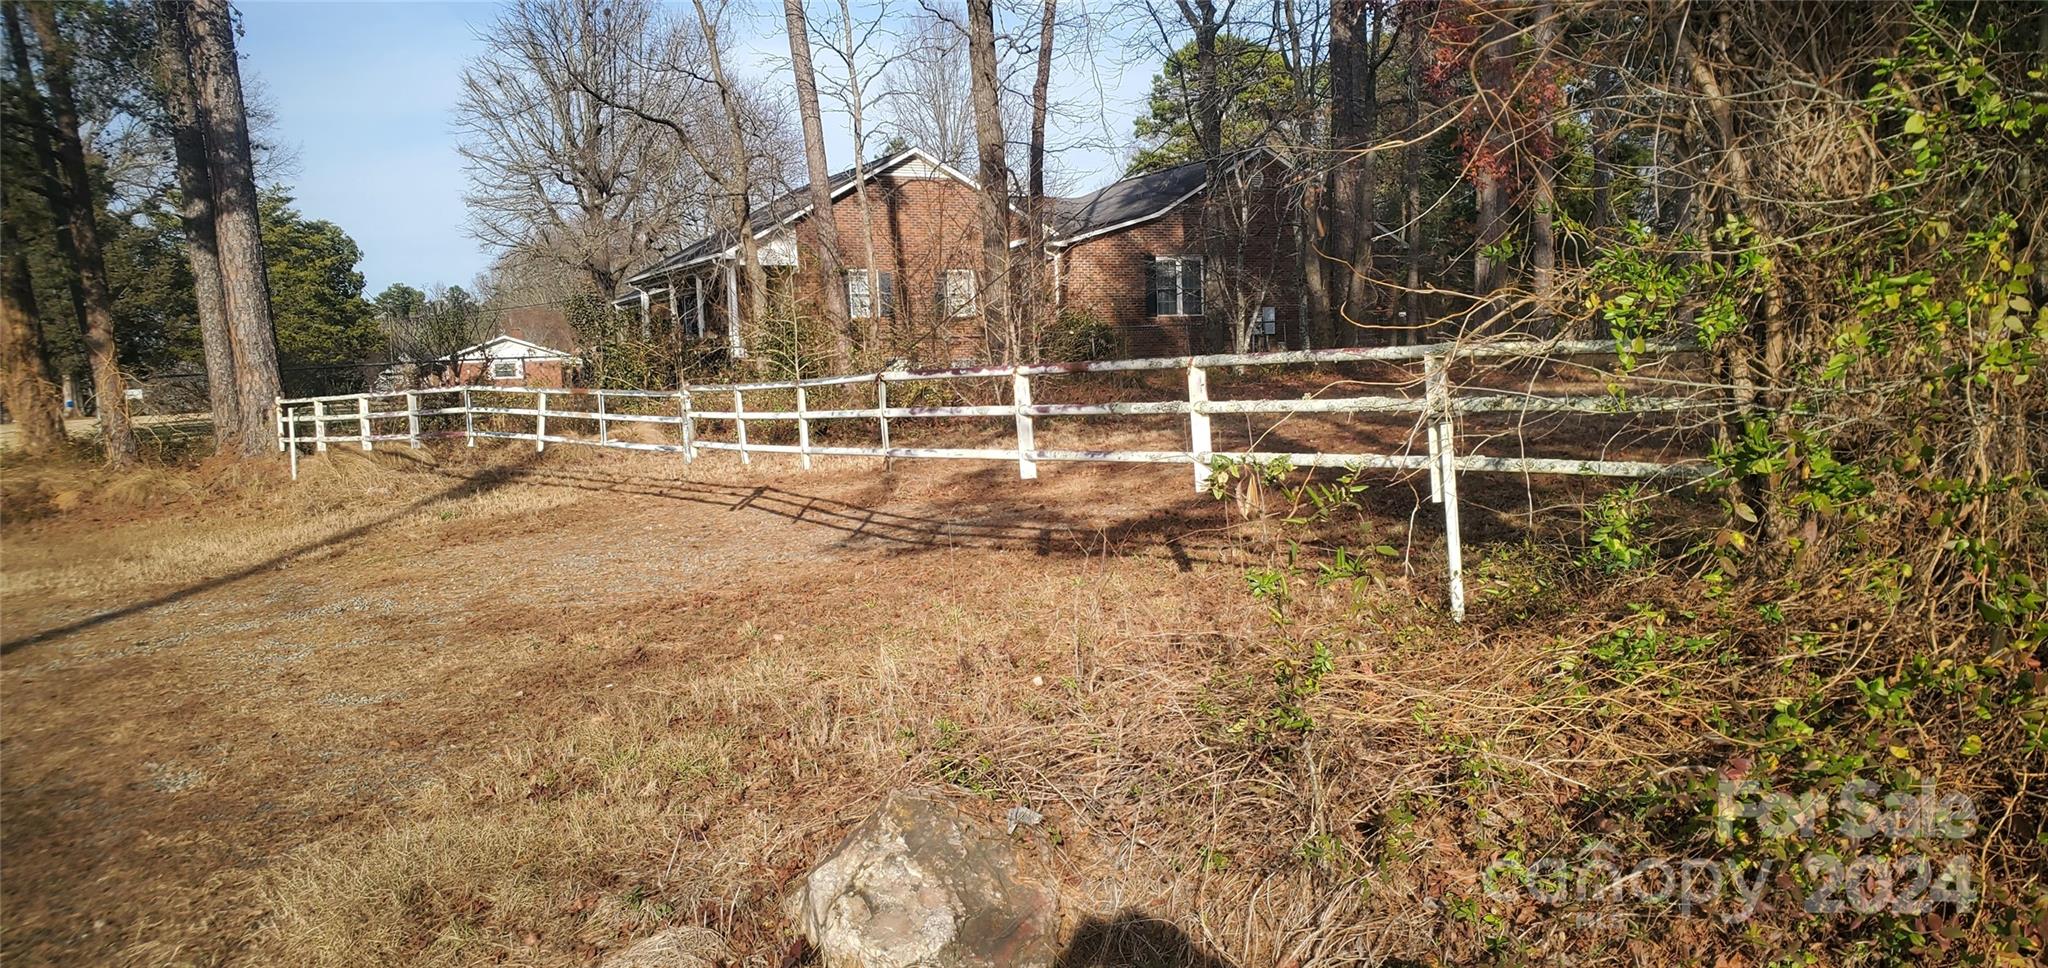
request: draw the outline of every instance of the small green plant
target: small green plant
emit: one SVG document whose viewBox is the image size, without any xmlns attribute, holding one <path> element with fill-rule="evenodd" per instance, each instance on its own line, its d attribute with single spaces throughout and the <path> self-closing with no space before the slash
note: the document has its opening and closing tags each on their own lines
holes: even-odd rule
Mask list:
<svg viewBox="0 0 2048 968">
<path fill-rule="evenodd" d="M 1308 836 L 1297 845 L 1294 852 L 1296 858 L 1312 866 L 1327 869 L 1333 865 L 1340 855 L 1341 847 L 1336 837 L 1328 832 L 1323 832 Z"/>
<path fill-rule="evenodd" d="M 1591 540 L 1584 557 L 1585 563 L 1610 575 L 1639 568 L 1650 559 L 1650 549 L 1640 538 L 1644 514 L 1638 485 L 1630 484 L 1602 496 L 1587 513 L 1588 523 L 1591 527 Z"/>
</svg>

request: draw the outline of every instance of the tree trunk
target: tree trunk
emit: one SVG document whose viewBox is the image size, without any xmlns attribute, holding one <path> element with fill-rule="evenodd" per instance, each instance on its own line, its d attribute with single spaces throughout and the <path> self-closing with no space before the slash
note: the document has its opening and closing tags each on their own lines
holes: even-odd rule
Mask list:
<svg viewBox="0 0 2048 968">
<path fill-rule="evenodd" d="M 1421 76 L 1427 65 L 1426 30 L 1411 25 L 1410 58 L 1406 80 L 1409 105 L 1408 143 L 1403 152 L 1403 180 L 1404 192 L 1403 219 L 1405 227 L 1405 306 L 1406 314 L 1403 343 L 1414 344 L 1431 341 L 1431 322 L 1424 317 L 1427 307 L 1423 293 L 1424 234 L 1421 222 L 1424 209 L 1421 182 L 1423 113 L 1421 95 Z"/>
<path fill-rule="evenodd" d="M 278 443 L 271 411 L 280 390 L 276 346 L 243 93 L 234 45 L 231 12 L 226 0 L 194 0 L 184 11 L 199 118 L 204 121 L 210 175 L 215 198 L 214 213 L 224 305 L 233 339 L 242 454 L 253 457 L 274 451 Z"/>
<path fill-rule="evenodd" d="M 1478 326 L 1491 330 L 1499 321 L 1502 309 L 1493 294 L 1506 283 L 1506 193 L 1501 174 L 1513 148 L 1503 127 L 1511 122 L 1504 89 L 1508 81 L 1508 48 L 1516 34 L 1507 14 L 1495 11 L 1483 33 L 1478 56 L 1479 93 L 1477 122 L 1486 132 L 1481 148 L 1472 160 L 1476 210 L 1473 285 Z"/>
<path fill-rule="evenodd" d="M 49 172 L 52 210 L 67 229 L 59 235 L 68 235 L 82 303 L 79 321 L 93 377 L 97 411 L 108 464 L 124 469 L 137 463 L 138 451 L 127 411 L 125 381 L 119 369 L 113 309 L 96 219 L 97 211 L 79 127 L 79 119 L 71 82 L 71 49 L 59 33 L 55 6 L 47 4 L 25 4 L 41 49 L 44 84 L 48 90 L 47 118 L 53 140 L 54 169 Z M 20 76 L 25 90 L 32 86 L 32 75 L 24 70 Z"/>
<path fill-rule="evenodd" d="M 65 441 L 64 415 L 39 319 L 29 264 L 12 222 L 0 223 L 0 250 L 4 250 L 4 262 L 0 262 L 0 273 L 4 273 L 4 285 L 0 285 L 0 369 L 4 369 L 5 402 L 17 428 L 18 448 L 32 458 L 52 454 Z"/>
<path fill-rule="evenodd" d="M 803 135 L 812 214 L 810 221 L 816 240 L 816 280 L 829 327 L 834 334 L 839 365 L 850 368 L 855 350 L 846 292 L 841 276 L 838 233 L 831 196 L 830 171 L 827 162 L 822 123 L 803 0 L 783 0 Z"/>
<path fill-rule="evenodd" d="M 1594 90 L 1594 102 L 1590 110 L 1591 132 L 1586 145 L 1591 165 L 1591 201 L 1587 224 L 1590 233 L 1612 224 L 1612 194 L 1613 168 L 1611 154 L 1614 132 L 1613 113 L 1605 103 L 1618 85 L 1618 73 L 1606 70 Z"/>
<path fill-rule="evenodd" d="M 1314 175 L 1300 179 L 1292 226 L 1296 258 L 1296 270 L 1302 286 L 1300 330 L 1303 348 L 1324 348 L 1331 344 L 1331 302 L 1324 262 L 1326 235 L 1324 178 Z M 1283 18 L 1285 43 L 1282 48 L 1295 90 L 1292 136 L 1296 144 L 1312 145 L 1321 125 L 1327 127 L 1333 108 L 1328 97 L 1317 97 L 1318 68 L 1313 59 L 1313 42 L 1305 40 L 1295 0 L 1284 0 L 1276 5 Z"/>
<path fill-rule="evenodd" d="M 233 339 L 227 314 L 215 230 L 214 193 L 208 168 L 206 138 L 192 85 L 193 70 L 188 56 L 191 40 L 185 33 L 181 0 L 157 0 L 159 66 L 174 150 L 174 166 L 181 197 L 179 211 L 194 283 L 196 309 L 201 333 L 216 451 L 222 454 L 239 453 L 242 428 Z"/>
<path fill-rule="evenodd" d="M 1547 337 L 1551 334 L 1557 248 L 1554 227 L 1555 208 L 1554 175 L 1550 159 L 1531 154 L 1528 165 L 1532 174 L 1531 198 L 1530 255 L 1531 282 L 1534 305 L 1530 318 L 1534 335 Z M 1532 33 L 1536 49 L 1537 65 L 1532 73 L 1539 77 L 1553 54 L 1558 34 L 1555 22 L 1555 11 L 1551 3 L 1546 0 L 1535 6 Z M 1545 127 L 1554 128 L 1554 121 L 1544 120 Z"/>
<path fill-rule="evenodd" d="M 991 354 L 992 362 L 1011 362 L 1019 358 L 1018 334 L 1009 309 L 1009 244 L 1010 238 L 1008 171 L 999 98 L 999 81 L 991 0 L 966 0 L 970 64 L 971 96 L 975 114 L 981 195 L 980 210 L 983 237 L 981 306 L 985 329 L 1001 352 Z"/>
<path fill-rule="evenodd" d="M 1334 0 L 1331 6 L 1330 55 L 1332 109 L 1330 131 L 1333 162 L 1326 199 L 1336 275 L 1329 288 L 1336 305 L 1330 325 L 1338 342 L 1353 343 L 1359 327 L 1368 324 L 1374 295 L 1372 282 L 1376 156 L 1369 151 L 1377 119 L 1377 79 L 1380 12 L 1364 0 Z"/>
<path fill-rule="evenodd" d="M 1036 69 L 1032 97 L 1031 135 L 1029 148 L 1028 195 L 1035 220 L 1043 221 L 1039 207 L 1045 196 L 1044 174 L 1045 166 L 1045 135 L 1049 103 L 1049 87 L 1052 64 L 1052 45 L 1055 38 L 1055 21 L 1057 0 L 1044 0 L 1039 33 Z"/>
<path fill-rule="evenodd" d="M 1180 8 L 1194 35 L 1197 74 L 1196 99 L 1193 121 L 1200 155 L 1204 162 L 1207 188 L 1203 193 L 1200 216 L 1203 306 L 1203 344 L 1210 352 L 1244 345 L 1248 332 L 1242 314 L 1233 314 L 1230 273 L 1234 234 L 1229 223 L 1229 201 L 1223 197 L 1228 188 L 1231 166 L 1222 149 L 1222 125 L 1227 103 L 1222 87 L 1219 41 L 1222 30 L 1214 0 L 1194 0 L 1193 4 L 1183 3 Z"/>
<path fill-rule="evenodd" d="M 745 273 L 749 312 L 753 324 L 760 325 L 767 317 L 766 275 L 759 261 L 758 245 L 751 223 L 751 158 L 736 94 L 723 68 L 718 28 L 709 15 L 702 0 L 692 0 L 706 41 L 708 66 L 719 94 L 727 125 L 727 133 L 732 154 L 732 171 L 727 184 L 733 195 L 733 205 L 740 255 Z M 734 320 L 735 333 L 743 332 L 740 320 Z M 743 336 L 736 344 L 744 346 Z"/>
<path fill-rule="evenodd" d="M 1018 311 L 1027 321 L 1020 327 L 1025 333 L 1022 359 L 1036 361 L 1043 335 L 1054 321 L 1059 295 L 1051 291 L 1051 280 L 1047 262 L 1047 245 L 1051 214 L 1047 207 L 1045 184 L 1046 127 L 1049 110 L 1051 74 L 1057 0 L 1044 0 L 1040 20 L 1035 74 L 1031 99 L 1031 126 L 1029 147 L 1027 199 L 1029 252 L 1020 264 L 1025 276 L 1024 296 L 1017 301 Z"/>
</svg>

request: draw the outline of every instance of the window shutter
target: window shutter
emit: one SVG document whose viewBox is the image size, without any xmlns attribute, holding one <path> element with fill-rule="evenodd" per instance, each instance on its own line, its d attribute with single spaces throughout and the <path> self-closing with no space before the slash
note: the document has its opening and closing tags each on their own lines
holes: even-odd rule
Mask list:
<svg viewBox="0 0 2048 968">
<path fill-rule="evenodd" d="M 1202 260 L 1198 258 L 1183 259 L 1180 265 L 1181 275 L 1180 282 L 1183 312 L 1187 315 L 1202 315 L 1203 267 Z"/>
<path fill-rule="evenodd" d="M 881 290 L 879 315 L 886 316 L 893 316 L 893 274 L 888 272 L 879 272 Z"/>
<path fill-rule="evenodd" d="M 1148 290 L 1148 316 L 1170 315 L 1174 312 L 1173 264 L 1170 260 L 1154 258 L 1150 266 L 1151 274 Z"/>
</svg>

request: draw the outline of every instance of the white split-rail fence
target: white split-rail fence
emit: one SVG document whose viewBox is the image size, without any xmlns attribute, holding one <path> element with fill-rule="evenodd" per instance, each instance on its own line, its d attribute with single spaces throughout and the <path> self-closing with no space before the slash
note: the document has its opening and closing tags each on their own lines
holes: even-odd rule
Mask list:
<svg viewBox="0 0 2048 968">
<path fill-rule="evenodd" d="M 1208 490 L 1217 457 L 1269 465 L 1283 459 L 1294 466 L 1428 471 L 1432 502 L 1443 505 L 1452 617 L 1462 621 L 1465 603 L 1456 473 L 1475 472 L 1695 479 L 1712 473 L 1706 463 L 1457 455 L 1456 420 L 1461 413 L 1550 412 L 1621 414 L 1690 410 L 1718 406 L 1718 401 L 1678 397 L 1516 394 L 1454 390 L 1447 369 L 1456 360 L 1616 355 L 1613 341 L 1551 341 L 1482 342 L 1148 358 L 935 370 L 894 370 L 781 381 L 686 386 L 672 391 L 508 387 L 476 385 L 276 400 L 280 449 L 288 453 L 294 480 L 302 445 L 321 453 L 331 445 L 354 444 L 367 451 L 381 441 L 419 446 L 423 438 L 501 439 L 533 442 L 539 451 L 554 443 L 680 454 L 687 463 L 708 450 L 736 451 L 744 464 L 756 453 L 796 454 L 807 470 L 815 457 L 923 458 L 1016 461 L 1021 479 L 1035 479 L 1042 461 L 1191 464 L 1196 490 Z M 1419 413 L 1427 453 L 1219 452 L 1213 446 L 1211 418 L 1222 414 Z M 1324 397 L 1263 400 L 1211 400 L 1207 376 L 1212 369 L 1420 360 L 1424 368 L 1424 395 Z M 1036 447 L 1034 428 L 1038 418 L 1106 415 L 1186 415 L 1189 433 L 1188 450 L 1047 450 Z M 1184 370 L 1186 398 L 1151 402 L 1034 404 L 1033 378 L 1076 374 Z M 891 419 L 989 417 L 1014 420 L 1016 446 L 1007 448 L 894 447 L 890 435 Z M 994 379 L 1011 382 L 1011 403 L 998 405 L 890 407 L 887 396 L 891 383 Z M 879 434 L 877 446 L 821 446 L 810 442 L 813 421 L 874 420 Z M 809 409 L 807 390 L 861 384 L 873 386 L 875 406 L 856 409 Z M 679 444 L 613 440 L 613 424 L 677 425 Z M 796 424 L 796 444 L 749 443 L 747 426 L 759 422 Z M 747 410 L 745 394 L 794 390 L 794 411 Z M 533 418 L 532 433 L 477 428 L 477 415 Z M 674 414 L 617 412 L 607 404 L 621 399 L 673 403 Z M 699 420 L 732 421 L 734 441 L 698 439 Z M 595 422 L 595 438 L 548 433 L 550 420 Z M 475 394 L 531 396 L 531 407 L 478 406 Z M 462 416 L 462 431 L 421 433 L 423 417 Z M 1679 342 L 1635 346 L 1637 357 L 1688 352 L 1696 348 Z M 595 397 L 595 410 L 549 409 L 550 398 Z M 400 421 L 405 432 L 378 432 L 379 423 Z M 404 409 L 376 409 L 372 401 L 403 401 Z M 704 402 L 730 399 L 730 409 L 707 409 Z M 353 434 L 329 432 L 335 423 L 352 425 Z M 422 406 L 425 397 L 443 400 L 441 406 Z"/>
</svg>

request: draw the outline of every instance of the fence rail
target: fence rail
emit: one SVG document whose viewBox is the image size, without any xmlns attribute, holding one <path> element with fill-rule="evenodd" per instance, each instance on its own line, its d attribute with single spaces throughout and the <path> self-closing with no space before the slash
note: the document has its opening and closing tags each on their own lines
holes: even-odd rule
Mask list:
<svg viewBox="0 0 2048 968">
<path fill-rule="evenodd" d="M 1349 467 L 1428 471 L 1432 501 L 1444 507 L 1452 615 L 1462 621 L 1465 602 L 1458 517 L 1457 472 L 1484 472 L 1687 479 L 1708 476 L 1710 468 L 1702 463 L 1456 455 L 1456 420 L 1460 415 L 1498 413 L 1642 414 L 1716 408 L 1722 401 L 1677 397 L 1516 393 L 1453 387 L 1447 369 L 1456 361 L 1617 355 L 1616 345 L 1606 341 L 1505 341 L 1152 358 L 935 370 L 894 370 L 793 380 L 688 386 L 672 391 L 464 386 L 276 400 L 280 449 L 287 452 L 295 480 L 302 445 L 319 452 L 344 443 L 370 450 L 377 444 L 460 438 L 473 448 L 479 439 L 532 441 L 538 451 L 557 443 L 680 454 L 687 463 L 709 450 L 736 452 L 744 464 L 756 453 L 797 455 L 806 469 L 817 456 L 1016 461 L 1022 479 L 1036 479 L 1040 461 L 1189 464 L 1197 491 L 1209 488 L 1216 457 L 1304 467 Z M 1418 415 L 1428 450 L 1420 454 L 1216 451 L 1210 419 L 1216 415 L 1410 413 Z M 1253 400 L 1210 400 L 1208 372 L 1219 368 L 1293 366 L 1358 362 L 1423 363 L 1422 397 L 1362 396 Z M 1036 421 L 1044 417 L 1184 415 L 1188 423 L 1188 450 L 1043 450 L 1036 445 Z M 1184 370 L 1187 394 L 1169 401 L 1035 404 L 1032 381 L 1041 376 Z M 892 446 L 890 421 L 922 418 L 1002 418 L 1014 421 L 1016 445 L 1007 449 Z M 891 384 L 960 380 L 1009 381 L 1008 405 L 889 406 Z M 876 422 L 877 446 L 816 445 L 811 442 L 814 421 L 870 421 Z M 859 385 L 874 387 L 874 407 L 809 409 L 808 390 Z M 676 444 L 614 440 L 611 428 L 624 423 L 678 427 Z M 795 424 L 796 444 L 749 442 L 749 423 Z M 746 393 L 793 392 L 795 410 L 748 410 Z M 477 416 L 532 419 L 532 433 L 476 427 Z M 701 420 L 731 421 L 735 440 L 700 440 L 696 427 Z M 1661 356 L 1694 351 L 1687 343 L 1656 343 L 1631 348 L 1637 357 Z M 674 406 L 674 414 L 619 412 L 609 405 L 616 400 Z M 595 438 L 549 432 L 550 421 L 595 424 Z M 533 406 L 478 405 L 478 393 L 531 397 Z M 462 416 L 463 430 L 423 431 L 423 418 Z M 549 408 L 550 400 L 591 400 L 594 409 Z M 403 409 L 378 409 L 373 403 L 403 402 Z M 405 432 L 379 431 L 401 420 Z M 334 423 L 355 432 L 332 433 Z M 697 403 L 720 400 L 717 410 Z"/>
</svg>

